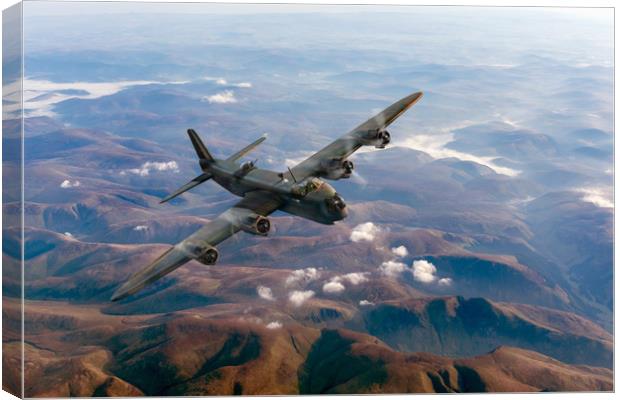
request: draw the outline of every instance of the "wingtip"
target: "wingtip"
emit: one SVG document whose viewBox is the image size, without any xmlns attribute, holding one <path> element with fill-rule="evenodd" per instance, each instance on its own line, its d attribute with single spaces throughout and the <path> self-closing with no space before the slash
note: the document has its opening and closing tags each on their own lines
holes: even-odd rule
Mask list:
<svg viewBox="0 0 620 400">
<path fill-rule="evenodd" d="M 110 298 L 110 301 L 115 302 L 120 300 L 128 296 L 130 294 L 125 290 L 124 289 L 125 285 L 123 285 L 117 289 L 112 295 Z"/>
<path fill-rule="evenodd" d="M 115 302 L 121 299 L 123 297 L 120 295 L 115 293 L 115 294 L 112 295 L 110 299 L 111 302 Z"/>
<path fill-rule="evenodd" d="M 415 104 L 421 99 L 423 95 L 423 91 L 420 91 L 413 93 L 406 97 L 401 100 L 401 104 L 405 105 L 405 109 L 407 109 Z"/>
<path fill-rule="evenodd" d="M 412 101 L 416 101 L 423 97 L 424 93 L 421 91 L 419 91 L 414 93 L 410 96 L 412 99 Z"/>
</svg>

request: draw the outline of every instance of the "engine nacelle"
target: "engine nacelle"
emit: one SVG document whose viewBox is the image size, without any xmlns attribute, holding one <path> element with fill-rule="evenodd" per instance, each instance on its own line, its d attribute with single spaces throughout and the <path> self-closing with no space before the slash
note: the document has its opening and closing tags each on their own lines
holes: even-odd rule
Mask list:
<svg viewBox="0 0 620 400">
<path fill-rule="evenodd" d="M 215 265 L 219 257 L 219 251 L 214 247 L 209 245 L 208 243 L 191 241 L 183 244 L 182 250 L 186 252 L 190 257 L 206 265 Z"/>
<path fill-rule="evenodd" d="M 374 146 L 377 148 L 385 148 L 387 144 L 389 144 L 391 140 L 391 134 L 386 130 L 376 130 L 372 131 L 368 131 L 365 135 L 361 140 L 364 145 L 369 145 Z"/>
<path fill-rule="evenodd" d="M 271 226 L 270 220 L 268 218 L 255 214 L 251 214 L 245 218 L 240 224 L 240 229 L 248 233 L 262 236 L 266 236 L 270 230 Z"/>
<path fill-rule="evenodd" d="M 323 162 L 321 166 L 321 176 L 327 179 L 336 180 L 341 179 L 345 179 L 350 177 L 354 169 L 354 165 L 352 161 L 348 160 L 336 159 L 331 159 Z"/>
<path fill-rule="evenodd" d="M 214 265 L 217 261 L 220 256 L 220 254 L 215 247 L 212 246 L 208 243 L 203 241 L 193 240 L 185 241 L 176 246 L 180 246 L 179 250 L 183 251 L 189 257 L 193 258 L 193 259 L 206 265 Z"/>
<path fill-rule="evenodd" d="M 255 162 L 253 161 L 247 161 L 242 164 L 238 170 L 233 173 L 237 177 L 241 177 L 246 175 L 251 171 L 256 168 L 255 166 Z"/>
<path fill-rule="evenodd" d="M 214 247 L 210 247 L 206 249 L 205 250 L 196 260 L 206 265 L 215 265 L 219 257 L 219 253 L 217 249 Z"/>
</svg>

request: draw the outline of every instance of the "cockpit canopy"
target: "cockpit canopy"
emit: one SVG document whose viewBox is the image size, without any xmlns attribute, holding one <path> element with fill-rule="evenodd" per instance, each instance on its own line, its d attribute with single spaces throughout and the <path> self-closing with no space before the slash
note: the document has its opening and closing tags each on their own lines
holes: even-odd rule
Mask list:
<svg viewBox="0 0 620 400">
<path fill-rule="evenodd" d="M 291 188 L 291 192 L 294 196 L 303 197 L 319 189 L 323 182 L 319 179 L 315 177 L 311 177 L 299 182 L 294 184 Z"/>
</svg>

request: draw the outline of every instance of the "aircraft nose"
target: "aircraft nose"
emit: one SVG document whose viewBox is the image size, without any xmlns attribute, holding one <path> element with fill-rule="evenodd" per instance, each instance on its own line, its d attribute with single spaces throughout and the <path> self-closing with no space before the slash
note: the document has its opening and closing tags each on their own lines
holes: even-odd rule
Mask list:
<svg viewBox="0 0 620 400">
<path fill-rule="evenodd" d="M 340 195 L 336 193 L 333 198 L 334 204 L 334 210 L 340 221 L 341 220 L 343 219 L 347 216 L 348 212 L 346 204 L 344 200 Z"/>
</svg>

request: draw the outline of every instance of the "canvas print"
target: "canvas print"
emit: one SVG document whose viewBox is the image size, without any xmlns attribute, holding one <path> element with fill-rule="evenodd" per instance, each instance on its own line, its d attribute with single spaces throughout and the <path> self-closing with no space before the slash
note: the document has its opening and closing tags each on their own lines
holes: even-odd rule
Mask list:
<svg viewBox="0 0 620 400">
<path fill-rule="evenodd" d="M 65 2 L 25 1 L 3 11 L 3 389 L 19 397 L 165 396 L 613 391 L 613 132 L 614 24 L 612 8 L 552 8 Z"/>
</svg>

